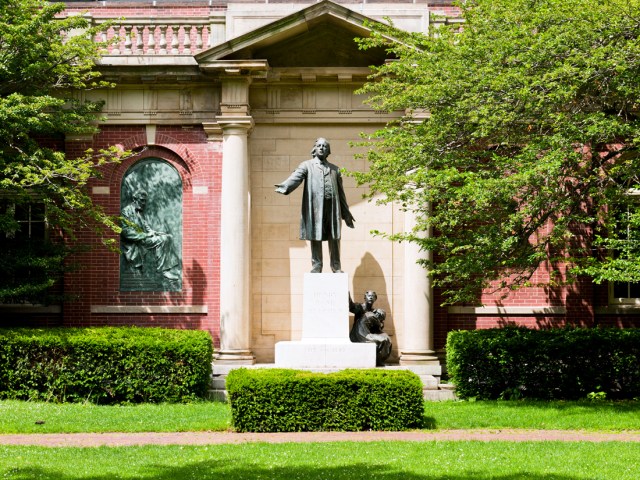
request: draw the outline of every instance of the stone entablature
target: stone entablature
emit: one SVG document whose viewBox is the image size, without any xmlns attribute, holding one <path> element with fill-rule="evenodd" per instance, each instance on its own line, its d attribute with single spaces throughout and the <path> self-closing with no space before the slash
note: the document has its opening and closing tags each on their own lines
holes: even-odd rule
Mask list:
<svg viewBox="0 0 640 480">
<path fill-rule="evenodd" d="M 95 91 L 86 96 L 94 100 L 102 100 L 106 102 L 102 113 L 105 117 L 105 124 L 173 124 L 177 123 L 186 124 L 196 124 L 204 122 L 215 116 L 219 109 L 220 86 L 202 85 L 192 85 L 188 86 L 159 84 L 160 85 L 121 85 L 115 89 L 107 91 Z"/>
<path fill-rule="evenodd" d="M 356 95 L 356 91 L 364 85 L 366 74 L 361 68 L 351 71 L 331 72 L 326 69 L 314 73 L 310 71 L 289 76 L 290 72 L 274 69 L 266 80 L 253 81 L 250 93 L 252 114 L 256 120 L 262 123 L 270 123 L 287 122 L 312 123 L 320 121 L 330 121 L 334 123 L 345 123 L 358 122 L 362 123 L 385 122 L 398 117 L 397 113 L 375 111 L 364 102 L 365 97 Z"/>
<path fill-rule="evenodd" d="M 251 107 L 251 114 L 258 121 L 267 123 L 297 120 L 304 123 L 330 119 L 338 123 L 351 122 L 384 122 L 398 116 L 391 113 L 374 111 L 363 102 L 363 97 L 354 94 L 364 84 L 365 73 L 360 70 L 351 75 L 347 72 L 332 73 L 325 70 L 317 75 L 303 77 L 299 72 L 293 76 L 276 71 L 267 78 L 252 78 L 248 103 Z M 154 79 L 143 83 L 119 83 L 117 88 L 110 90 L 100 90 L 84 93 L 82 97 L 106 102 L 103 111 L 106 124 L 138 124 L 142 123 L 165 124 L 199 124 L 209 121 L 223 113 L 221 107 L 222 83 L 219 78 L 201 79 L 174 85 L 167 80 L 158 80 Z M 231 102 L 225 107 L 232 110 L 235 103 Z"/>
</svg>

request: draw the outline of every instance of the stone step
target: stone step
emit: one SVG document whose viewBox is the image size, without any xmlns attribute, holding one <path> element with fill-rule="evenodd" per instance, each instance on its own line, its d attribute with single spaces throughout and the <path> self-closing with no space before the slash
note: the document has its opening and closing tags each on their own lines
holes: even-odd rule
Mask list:
<svg viewBox="0 0 640 480">
<path fill-rule="evenodd" d="M 410 370 L 417 374 L 423 383 L 423 395 L 426 401 L 440 401 L 453 400 L 457 399 L 454 385 L 440 382 L 441 367 L 436 365 L 402 366 L 394 365 L 392 366 L 376 367 L 387 370 Z M 240 366 L 220 365 L 214 365 L 213 373 L 209 393 L 209 399 L 219 401 L 227 401 L 226 382 L 226 376 L 233 368 L 240 368 Z M 342 370 L 339 368 L 301 368 L 301 370 L 306 370 L 323 373 L 330 373 Z M 242 368 L 276 368 L 275 364 L 257 364 L 253 365 L 242 366 Z"/>
<path fill-rule="evenodd" d="M 432 375 L 438 377 L 442 376 L 442 366 L 438 365 L 412 365 L 408 366 L 392 365 L 388 365 L 383 367 L 376 367 L 376 369 L 393 370 L 409 370 L 419 375 Z M 255 369 L 256 368 L 283 368 L 273 364 L 234 365 L 214 364 L 212 365 L 213 375 L 227 375 L 231 370 L 239 368 Z M 330 373 L 342 370 L 345 368 L 313 368 L 304 367 L 296 369 L 324 373 Z"/>
<path fill-rule="evenodd" d="M 225 390 L 226 388 L 226 376 L 221 376 L 217 377 L 213 377 L 212 379 L 211 386 L 213 390 Z"/>
<path fill-rule="evenodd" d="M 453 389 L 425 389 L 423 391 L 423 398 L 427 401 L 453 401 L 458 399 Z M 228 399 L 228 395 L 226 389 L 211 389 L 208 393 L 208 399 L 214 401 L 219 401 L 226 402 Z"/>
<path fill-rule="evenodd" d="M 454 390 L 439 389 L 437 390 L 423 390 L 425 400 L 434 402 L 441 401 L 450 401 L 457 400 Z"/>
</svg>

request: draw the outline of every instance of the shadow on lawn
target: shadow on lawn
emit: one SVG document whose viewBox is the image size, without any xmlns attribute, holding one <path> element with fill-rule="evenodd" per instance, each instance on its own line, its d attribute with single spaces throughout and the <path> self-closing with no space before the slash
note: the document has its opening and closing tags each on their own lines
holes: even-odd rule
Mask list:
<svg viewBox="0 0 640 480">
<path fill-rule="evenodd" d="M 449 474 L 445 472 L 417 474 L 379 465 L 373 466 L 365 464 L 331 467 L 296 466 L 290 467 L 267 468 L 257 465 L 246 465 L 246 461 L 239 458 L 237 462 L 212 460 L 179 467 L 151 466 L 144 469 L 144 473 L 116 477 L 125 478 L 165 480 L 200 479 L 246 480 L 261 479 L 290 479 L 319 480 L 334 479 L 339 480 L 368 479 L 372 478 L 394 480 L 400 478 L 404 480 L 513 480 L 517 479 L 538 480 L 580 480 L 584 478 L 575 476 L 535 473 L 524 471 L 506 475 L 497 476 L 491 473 L 469 471 L 463 474 Z M 64 473 L 56 472 L 43 468 L 34 467 L 14 470 L 9 478 L 20 480 L 44 479 L 53 480 L 113 480 L 113 475 L 99 475 Z"/>
<path fill-rule="evenodd" d="M 428 416 L 424 415 L 422 419 L 422 423 L 420 427 L 420 428 L 425 429 L 431 430 L 436 429 L 437 425 L 436 424 L 436 419 L 433 417 Z"/>
</svg>

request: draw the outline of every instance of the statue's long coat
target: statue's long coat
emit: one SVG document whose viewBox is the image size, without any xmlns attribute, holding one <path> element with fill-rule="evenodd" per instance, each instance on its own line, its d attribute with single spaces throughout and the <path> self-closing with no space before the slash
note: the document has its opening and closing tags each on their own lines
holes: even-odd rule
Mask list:
<svg viewBox="0 0 640 480">
<path fill-rule="evenodd" d="M 330 212 L 324 212 L 324 169 L 320 159 L 316 157 L 301 163 L 289 177 L 279 185 L 285 189 L 285 194 L 289 194 L 294 190 L 304 181 L 304 190 L 301 210 L 300 231 L 300 240 L 315 240 L 319 241 L 332 239 L 337 240 L 341 238 L 341 225 L 342 219 L 353 219 L 347 204 L 342 182 L 342 178 L 338 167 L 328 162 L 324 164 L 329 167 L 329 174 L 334 193 Z M 322 237 L 323 216 L 327 214 L 331 217 L 331 230 L 327 239 Z"/>
</svg>

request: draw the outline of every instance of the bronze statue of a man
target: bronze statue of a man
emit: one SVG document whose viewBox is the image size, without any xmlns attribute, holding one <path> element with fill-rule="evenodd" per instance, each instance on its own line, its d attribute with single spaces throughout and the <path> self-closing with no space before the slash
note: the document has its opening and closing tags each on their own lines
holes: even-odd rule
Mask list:
<svg viewBox="0 0 640 480">
<path fill-rule="evenodd" d="M 341 272 L 340 248 L 341 228 L 341 223 L 343 219 L 348 227 L 354 228 L 354 219 L 349 210 L 343 188 L 341 175 L 338 167 L 328 162 L 327 158 L 331 152 L 329 142 L 324 138 L 318 138 L 311 151 L 312 159 L 302 162 L 284 182 L 276 185 L 276 192 L 287 195 L 293 191 L 304 181 L 304 188 L 301 212 L 300 229 L 300 239 L 311 241 L 312 267 L 311 273 L 318 273 L 322 271 L 323 265 L 322 241 L 328 241 L 331 260 L 331 268 L 333 272 Z"/>
</svg>

